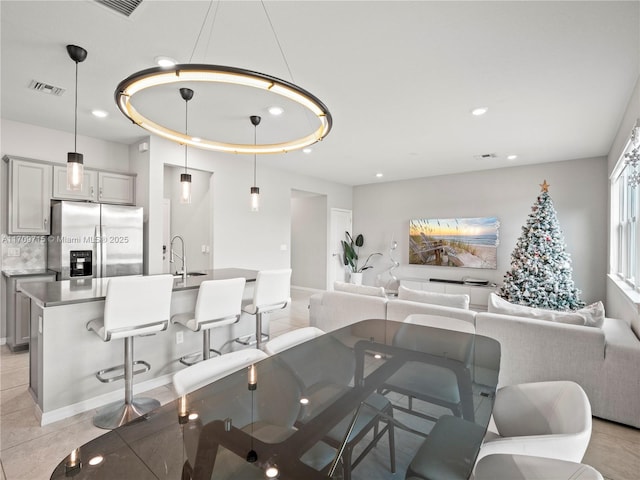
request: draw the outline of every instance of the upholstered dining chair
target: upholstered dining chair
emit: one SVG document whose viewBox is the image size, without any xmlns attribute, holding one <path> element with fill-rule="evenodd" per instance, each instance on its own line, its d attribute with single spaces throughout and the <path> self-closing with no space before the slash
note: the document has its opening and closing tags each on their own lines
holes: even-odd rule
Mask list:
<svg viewBox="0 0 640 480">
<path fill-rule="evenodd" d="M 324 337 L 322 345 L 316 352 L 326 358 L 324 372 L 311 371 L 305 360 L 305 351 L 294 347 L 324 334 L 322 330 L 315 327 L 307 327 L 287 332 L 265 343 L 265 351 L 271 354 L 285 352 L 280 358 L 294 373 L 300 382 L 302 394 L 309 400 L 309 406 L 302 409 L 299 420 L 302 424 L 312 419 L 326 403 L 348 389 L 354 374 L 355 360 L 353 351 L 338 340 L 328 335 Z M 395 473 L 395 441 L 393 419 L 393 408 L 389 400 L 377 393 L 373 393 L 365 401 L 365 406 L 361 408 L 354 426 L 346 442 L 343 454 L 343 480 L 350 480 L 352 471 L 364 458 L 384 434 L 388 434 L 391 473 Z M 322 440 L 338 450 L 344 440 L 344 436 L 352 419 L 351 414 L 338 423 Z M 352 457 L 354 449 L 372 429 L 373 438 L 354 460 Z M 379 421 L 384 422 L 385 426 L 379 431 Z"/>
<path fill-rule="evenodd" d="M 240 478 L 244 480 L 263 479 L 266 473 L 224 448 L 202 454 L 202 432 L 212 420 L 228 419 L 234 426 L 251 433 L 253 437 L 264 442 L 273 443 L 283 440 L 295 431 L 294 423 L 301 407 L 299 401 L 301 395 L 297 381 L 290 372 L 273 363 L 259 363 L 269 357 L 261 350 L 249 348 L 217 356 L 190 366 L 176 373 L 173 378 L 174 391 L 180 396 L 188 395 L 189 408 L 200 412 L 195 420 L 190 420 L 184 425 L 183 439 L 186 456 L 182 474 L 183 479 L 200 478 L 203 466 L 196 463 L 204 461 L 214 470 L 212 478 Z M 320 441 L 304 454 L 301 460 L 316 470 L 327 470 L 337 454 L 335 449 Z M 256 399 L 247 396 L 247 377 L 230 374 L 256 364 L 261 382 L 255 390 Z M 264 393 L 269 399 L 278 398 L 277 405 L 269 404 L 259 399 Z"/>
<path fill-rule="evenodd" d="M 245 278 L 231 278 L 233 279 L 210 280 L 201 282 L 198 292 L 194 311 L 176 314 L 171 317 L 171 323 L 179 324 L 194 332 L 203 332 L 203 344 L 201 356 L 202 360 L 209 360 L 211 351 L 220 356 L 220 351 L 211 349 L 210 340 L 211 330 L 233 324 L 238 322 L 241 314 L 242 300 L 245 284 Z M 196 360 L 196 354 L 180 357 L 180 362 L 186 365 L 192 365 Z"/>
<path fill-rule="evenodd" d="M 569 381 L 548 381 L 506 386 L 497 391 L 493 411 L 493 417 L 497 432 L 487 432 L 476 461 L 490 454 L 502 454 L 525 455 L 551 458 L 578 463 L 582 461 L 590 440 L 592 427 L 591 407 L 585 392 L 577 383 Z"/>
<path fill-rule="evenodd" d="M 269 355 L 273 355 L 304 342 L 325 334 L 324 331 L 316 327 L 311 326 L 296 329 L 280 335 L 268 341 L 264 346 L 264 351 Z"/>
<path fill-rule="evenodd" d="M 262 351 L 255 349 L 244 349 L 224 354 L 195 364 L 181 370 L 173 375 L 173 386 L 175 391 L 179 396 L 187 394 L 238 370 L 251 365 L 269 356 Z"/>
<path fill-rule="evenodd" d="M 407 407 L 395 404 L 396 409 L 434 422 L 438 417 L 414 408 L 414 400 L 416 399 L 449 409 L 455 416 L 461 417 L 474 415 L 469 409 L 465 411 L 456 374 L 451 370 L 440 366 L 417 362 L 409 362 L 389 378 L 379 391 L 386 394 L 391 391 L 407 396 L 408 400 Z M 450 332 L 440 335 L 437 330 L 427 331 L 401 327 L 396 333 L 393 340 L 395 346 L 407 348 L 444 355 L 451 359 L 467 364 L 473 353 L 473 339 L 469 334 L 475 334 L 475 326 L 469 322 L 453 318 L 421 314 L 414 314 L 408 316 L 402 323 L 409 325 L 421 325 L 460 333 L 452 336 Z"/>
<path fill-rule="evenodd" d="M 558 480 L 603 480 L 603 476 L 593 467 L 579 463 L 555 459 L 523 455 L 494 454 L 483 457 L 476 465 L 473 480 L 547 480 L 551 479 Z"/>
</svg>

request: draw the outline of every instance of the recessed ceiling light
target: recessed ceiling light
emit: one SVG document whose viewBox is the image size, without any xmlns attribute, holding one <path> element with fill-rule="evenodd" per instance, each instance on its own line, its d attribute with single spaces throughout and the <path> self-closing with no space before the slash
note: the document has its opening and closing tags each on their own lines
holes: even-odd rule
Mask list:
<svg viewBox="0 0 640 480">
<path fill-rule="evenodd" d="M 509 160 L 514 160 L 518 158 L 518 155 L 512 154 L 510 155 L 508 155 L 507 158 Z"/>
<path fill-rule="evenodd" d="M 481 116 L 488 112 L 488 108 L 486 107 L 477 107 L 472 110 L 471 109 L 471 114 L 475 116 Z"/>
<path fill-rule="evenodd" d="M 92 115 L 99 118 L 104 118 L 108 116 L 108 112 L 107 112 L 103 110 L 95 109 L 91 111 Z"/>
<path fill-rule="evenodd" d="M 306 154 L 310 154 L 312 151 L 312 149 L 310 148 L 305 148 L 301 151 Z"/>
<path fill-rule="evenodd" d="M 188 415 L 188 419 L 191 421 L 196 420 L 199 416 L 199 414 L 197 413 L 192 413 Z"/>
<path fill-rule="evenodd" d="M 301 405 L 308 405 L 309 403 L 309 399 L 305 397 L 301 397 L 299 401 Z"/>
<path fill-rule="evenodd" d="M 281 107 L 277 106 L 273 106 L 268 108 L 268 110 L 271 115 L 277 116 L 281 115 L 284 111 L 285 110 Z"/>
<path fill-rule="evenodd" d="M 165 56 L 156 56 L 154 60 L 157 65 L 161 67 L 171 67 L 177 64 L 177 62 L 175 59 Z"/>
<path fill-rule="evenodd" d="M 104 459 L 104 457 L 100 455 L 98 455 L 96 456 L 91 458 L 88 463 L 92 466 L 95 466 L 101 463 Z"/>
<path fill-rule="evenodd" d="M 376 176 L 378 178 L 379 178 L 383 177 L 383 173 L 376 173 L 375 177 Z"/>
</svg>

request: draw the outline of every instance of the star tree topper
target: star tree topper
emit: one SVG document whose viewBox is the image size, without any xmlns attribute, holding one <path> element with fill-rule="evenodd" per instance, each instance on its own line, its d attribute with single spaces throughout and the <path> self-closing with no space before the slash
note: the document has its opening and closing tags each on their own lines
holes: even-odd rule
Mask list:
<svg viewBox="0 0 640 480">
<path fill-rule="evenodd" d="M 541 188 L 541 192 L 548 192 L 548 190 L 550 186 L 546 181 L 546 178 L 543 182 L 543 184 L 540 184 Z"/>
</svg>

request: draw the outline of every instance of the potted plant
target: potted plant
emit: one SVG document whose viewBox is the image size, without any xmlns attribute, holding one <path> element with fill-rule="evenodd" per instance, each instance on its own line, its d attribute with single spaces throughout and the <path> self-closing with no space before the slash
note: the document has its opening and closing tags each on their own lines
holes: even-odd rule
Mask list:
<svg viewBox="0 0 640 480">
<path fill-rule="evenodd" d="M 369 255 L 362 266 L 359 266 L 359 251 L 364 243 L 364 238 L 362 234 L 357 235 L 354 240 L 348 231 L 345 231 L 346 240 L 342 240 L 343 254 L 343 262 L 350 274 L 351 283 L 358 284 L 362 284 L 362 274 L 364 271 L 374 267 L 368 264 L 371 258 L 377 255 L 383 255 L 380 253 L 376 252 Z"/>
</svg>

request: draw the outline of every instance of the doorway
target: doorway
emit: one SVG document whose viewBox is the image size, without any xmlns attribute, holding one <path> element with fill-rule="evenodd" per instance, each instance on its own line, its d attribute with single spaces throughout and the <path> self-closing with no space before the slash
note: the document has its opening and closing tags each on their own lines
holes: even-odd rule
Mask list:
<svg viewBox="0 0 640 480">
<path fill-rule="evenodd" d="M 342 240 L 344 240 L 346 231 L 352 232 L 352 210 L 336 209 L 331 209 L 330 232 L 330 244 L 329 257 L 327 262 L 329 266 L 328 270 L 329 272 L 327 290 L 333 290 L 334 281 L 347 282 L 347 273 L 343 261 L 343 257 Z"/>
<path fill-rule="evenodd" d="M 326 286 L 327 272 L 326 254 L 327 250 L 327 195 L 292 189 L 291 194 L 291 245 L 290 262 L 292 270 L 291 284 L 296 287 L 317 290 L 324 290 Z"/>
</svg>

